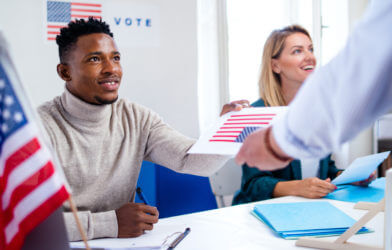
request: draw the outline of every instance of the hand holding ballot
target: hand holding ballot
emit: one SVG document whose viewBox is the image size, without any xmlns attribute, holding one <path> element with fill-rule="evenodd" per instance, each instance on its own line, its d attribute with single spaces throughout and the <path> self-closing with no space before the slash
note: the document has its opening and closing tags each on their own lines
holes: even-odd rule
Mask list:
<svg viewBox="0 0 392 250">
<path fill-rule="evenodd" d="M 222 108 L 222 112 L 221 110 L 220 116 L 224 115 L 225 114 L 232 111 L 239 111 L 243 109 L 241 108 L 245 108 L 250 107 L 250 104 L 248 100 L 240 100 L 236 101 L 233 101 L 227 104 L 225 104 Z"/>
<path fill-rule="evenodd" d="M 333 184 L 338 185 L 352 183 L 361 184 L 360 182 L 365 180 L 369 181 L 375 173 L 374 172 L 379 165 L 390 155 L 390 151 L 382 152 L 383 153 L 374 154 L 358 158 L 353 161 L 345 171 L 332 181 Z"/>
<path fill-rule="evenodd" d="M 252 133 L 258 133 L 257 130 L 268 127 L 274 122 L 276 118 L 283 114 L 287 111 L 287 107 L 274 107 L 252 108 L 247 108 L 243 109 L 247 102 L 241 101 L 237 101 L 241 103 L 234 103 L 235 105 L 230 104 L 222 109 L 222 115 L 209 130 L 202 134 L 198 141 L 196 142 L 188 152 L 192 154 L 208 154 L 235 155 L 239 150 L 246 137 Z M 237 108 L 241 110 L 239 111 L 228 112 Z"/>
<path fill-rule="evenodd" d="M 359 186 L 366 187 L 373 181 L 377 178 L 377 170 L 375 170 L 368 178 L 364 180 L 351 183 L 353 185 Z"/>
</svg>

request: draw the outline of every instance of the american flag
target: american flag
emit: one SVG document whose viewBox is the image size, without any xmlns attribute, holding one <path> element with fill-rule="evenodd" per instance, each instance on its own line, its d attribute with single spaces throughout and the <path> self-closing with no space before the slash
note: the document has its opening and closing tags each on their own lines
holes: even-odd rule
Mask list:
<svg viewBox="0 0 392 250">
<path fill-rule="evenodd" d="M 47 1 L 47 40 L 55 40 L 57 35 L 60 34 L 60 29 L 67 26 L 70 21 L 77 19 L 86 19 L 91 16 L 98 19 L 102 18 L 102 4 L 98 3 L 84 2 L 78 2 L 70 1 L 72 2 L 58 1 Z"/>
<path fill-rule="evenodd" d="M 211 142 L 235 142 L 242 143 L 248 135 L 260 128 L 269 126 L 273 119 L 276 115 L 275 113 L 271 113 L 259 114 L 257 113 L 255 114 L 231 115 L 215 133 L 209 140 Z"/>
<path fill-rule="evenodd" d="M 62 179 L 52 163 L 52 157 L 48 149 L 41 142 L 37 125 L 31 118 L 32 114 L 30 107 L 26 107 L 26 101 L 23 90 L 16 77 L 8 77 L 15 75 L 12 67 L 1 53 L 0 47 L 0 249 L 20 249 L 23 244 L 25 236 L 36 226 L 44 220 L 68 198 L 69 194 Z M 23 99 L 23 104 L 19 101 Z"/>
</svg>

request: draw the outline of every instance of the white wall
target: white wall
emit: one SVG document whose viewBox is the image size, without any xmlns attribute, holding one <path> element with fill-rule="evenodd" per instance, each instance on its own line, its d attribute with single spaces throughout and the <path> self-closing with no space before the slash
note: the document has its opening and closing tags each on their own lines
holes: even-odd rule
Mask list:
<svg viewBox="0 0 392 250">
<path fill-rule="evenodd" d="M 0 29 L 2 29 L 9 45 L 11 56 L 21 79 L 28 91 L 28 94 L 32 97 L 35 107 L 44 101 L 49 100 L 55 96 L 61 94 L 63 88 L 63 84 L 57 76 L 56 70 L 56 66 L 58 62 L 58 54 L 57 49 L 54 43 L 50 44 L 43 44 L 43 37 L 45 31 L 43 25 L 44 1 L 37 1 L 19 0 L 13 1 L 9 0 L 0 2 Z"/>
<path fill-rule="evenodd" d="M 198 117 L 197 84 L 197 47 L 196 0 L 167 0 L 163 1 L 155 0 L 127 0 L 136 4 L 149 4 L 157 6 L 159 10 L 160 34 L 158 47 L 137 47 L 131 48 L 119 47 L 122 54 L 123 78 L 122 85 L 120 89 L 120 95 L 131 100 L 149 107 L 157 112 L 172 126 L 188 136 L 197 137 L 199 133 Z M 45 33 L 44 21 L 46 1 L 42 0 L 2 0 L 0 4 L 0 28 L 4 33 L 10 45 L 10 52 L 20 76 L 36 106 L 62 93 L 64 84 L 57 75 L 56 68 L 58 61 L 57 45 L 45 43 L 43 37 Z M 106 0 L 103 4 L 115 4 L 126 0 Z"/>
</svg>

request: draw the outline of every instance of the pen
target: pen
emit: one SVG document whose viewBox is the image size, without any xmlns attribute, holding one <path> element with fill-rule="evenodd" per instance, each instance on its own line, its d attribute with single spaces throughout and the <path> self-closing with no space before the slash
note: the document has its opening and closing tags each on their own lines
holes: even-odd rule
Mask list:
<svg viewBox="0 0 392 250">
<path fill-rule="evenodd" d="M 138 196 L 143 202 L 144 204 L 149 205 L 149 203 L 143 193 L 141 188 L 139 187 L 137 187 L 136 192 Z"/>
<path fill-rule="evenodd" d="M 174 249 L 189 233 L 192 230 L 189 228 L 190 227 L 186 228 L 184 232 L 182 233 L 169 245 L 168 250 Z"/>
</svg>

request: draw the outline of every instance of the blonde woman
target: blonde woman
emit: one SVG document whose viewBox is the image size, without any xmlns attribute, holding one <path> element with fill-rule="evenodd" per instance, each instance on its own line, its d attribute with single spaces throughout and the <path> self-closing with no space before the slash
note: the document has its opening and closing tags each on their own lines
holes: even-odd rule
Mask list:
<svg viewBox="0 0 392 250">
<path fill-rule="evenodd" d="M 313 46 L 311 38 L 308 32 L 300 26 L 296 25 L 292 25 L 279 30 L 273 31 L 265 43 L 262 61 L 261 73 L 259 83 L 260 93 L 261 99 L 252 104 L 252 106 L 260 107 L 265 106 L 284 106 L 289 104 L 293 99 L 304 81 L 313 71 L 316 65 L 316 59 L 313 53 Z M 331 179 L 335 178 L 341 170 L 337 169 L 334 163 L 329 156 L 323 159 L 295 160 L 283 169 L 275 171 L 261 171 L 256 168 L 250 168 L 246 164 L 242 166 L 243 173 L 242 180 L 241 189 L 234 198 L 233 204 L 238 204 L 267 199 L 277 197 L 291 195 L 300 196 L 308 198 L 321 198 L 336 189 L 336 186 L 330 183 Z"/>
</svg>

